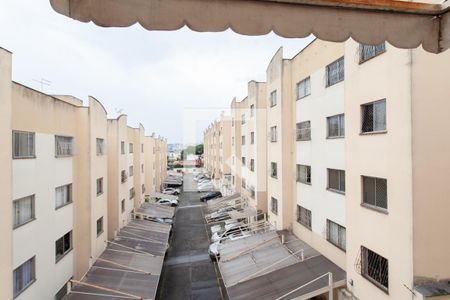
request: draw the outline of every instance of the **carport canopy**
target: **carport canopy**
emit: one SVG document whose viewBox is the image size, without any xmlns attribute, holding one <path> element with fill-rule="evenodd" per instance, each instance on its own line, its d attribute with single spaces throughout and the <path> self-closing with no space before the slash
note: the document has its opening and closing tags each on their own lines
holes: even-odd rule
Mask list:
<svg viewBox="0 0 450 300">
<path fill-rule="evenodd" d="M 447 50 L 450 46 L 450 1 L 437 4 L 388 0 L 182 0 L 135 0 L 131 1 L 115 0 L 50 0 L 53 9 L 64 15 L 83 22 L 91 22 L 104 27 L 127 27 L 137 23 L 149 30 L 176 30 L 186 26 L 195 31 L 204 32 L 219 32 L 230 28 L 237 33 L 245 35 L 265 35 L 272 31 L 283 37 L 292 38 L 302 38 L 312 34 L 320 39 L 333 42 L 344 42 L 350 37 L 363 44 L 376 45 L 386 41 L 399 48 L 415 48 L 421 45 L 428 52 L 437 53 Z"/>
</svg>

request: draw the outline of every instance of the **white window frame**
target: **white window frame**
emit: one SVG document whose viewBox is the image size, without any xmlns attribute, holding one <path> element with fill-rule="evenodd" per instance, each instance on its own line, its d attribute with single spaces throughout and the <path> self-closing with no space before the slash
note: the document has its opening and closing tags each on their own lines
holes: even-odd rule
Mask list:
<svg viewBox="0 0 450 300">
<path fill-rule="evenodd" d="M 36 219 L 35 214 L 35 194 L 17 199 L 13 201 L 13 229 L 15 229 L 31 222 L 35 220 Z M 20 203 L 24 201 L 28 201 L 29 200 L 30 202 L 30 210 L 26 212 L 28 213 L 26 214 L 30 216 L 28 218 L 21 221 L 19 221 L 21 218 L 20 214 L 22 214 L 25 212 L 21 212 L 21 210 Z"/>
<path fill-rule="evenodd" d="M 67 136 L 65 136 L 55 135 L 55 157 L 68 157 L 73 156 L 73 148 L 74 144 L 73 141 L 73 137 Z"/>
<path fill-rule="evenodd" d="M 327 117 L 327 137 L 328 139 L 337 138 L 341 138 L 345 137 L 345 115 L 343 114 L 339 114 L 333 116 Z M 337 119 L 337 133 L 336 135 L 332 135 L 330 134 L 331 122 Z"/>
<path fill-rule="evenodd" d="M 308 77 L 304 79 L 297 83 L 296 88 L 297 101 L 308 96 L 311 94 L 311 85 L 310 78 L 308 75 Z"/>
</svg>

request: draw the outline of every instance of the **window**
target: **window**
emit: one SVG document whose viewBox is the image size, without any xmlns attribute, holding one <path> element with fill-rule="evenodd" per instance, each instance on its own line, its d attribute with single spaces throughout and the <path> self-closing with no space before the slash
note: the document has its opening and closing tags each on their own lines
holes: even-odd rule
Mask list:
<svg viewBox="0 0 450 300">
<path fill-rule="evenodd" d="M 13 271 L 13 295 L 15 299 L 18 295 L 22 292 L 32 284 L 33 284 L 36 279 L 35 274 L 35 257 L 31 258 L 18 267 Z"/>
<path fill-rule="evenodd" d="M 63 300 L 64 298 L 67 294 L 67 284 L 66 282 L 56 294 L 55 293 L 54 300 Z"/>
<path fill-rule="evenodd" d="M 56 188 L 55 191 L 55 209 L 61 208 L 62 207 L 70 203 L 72 203 L 72 186 L 73 185 L 70 184 L 62 186 Z"/>
<path fill-rule="evenodd" d="M 97 237 L 101 235 L 103 232 L 103 217 L 100 217 L 97 221 L 96 223 L 97 227 L 96 226 Z"/>
<path fill-rule="evenodd" d="M 362 176 L 363 192 L 363 204 L 372 207 L 379 208 L 383 210 L 387 210 L 387 180 L 385 179 L 370 177 Z"/>
<path fill-rule="evenodd" d="M 272 91 L 270 94 L 270 100 L 269 98 L 270 107 L 272 107 L 276 105 L 277 103 L 277 91 L 275 90 L 276 91 Z"/>
<path fill-rule="evenodd" d="M 275 214 L 276 216 L 278 213 L 278 200 L 276 198 L 272 197 L 271 198 L 271 212 Z"/>
<path fill-rule="evenodd" d="M 305 183 L 306 184 L 310 184 L 312 183 L 311 176 L 311 168 L 310 166 L 297 164 L 296 168 L 297 178 L 297 182 Z"/>
<path fill-rule="evenodd" d="M 123 141 L 121 141 L 121 154 L 125 154 L 125 142 Z"/>
<path fill-rule="evenodd" d="M 244 190 L 246 187 L 246 180 L 244 179 L 241 180 L 241 185 Z"/>
<path fill-rule="evenodd" d="M 253 199 L 255 199 L 255 188 L 254 187 L 250 187 L 250 197 Z"/>
<path fill-rule="evenodd" d="M 254 172 L 254 159 L 251 159 L 250 162 L 250 171 Z"/>
<path fill-rule="evenodd" d="M 245 114 L 242 114 L 241 124 L 245 124 L 246 122 L 245 118 Z"/>
<path fill-rule="evenodd" d="M 367 279 L 386 292 L 387 292 L 389 287 L 388 264 L 388 260 L 376 253 L 368 249 L 361 245 L 361 256 L 362 276 Z"/>
<path fill-rule="evenodd" d="M 142 190 L 142 194 L 146 193 L 145 192 L 145 184 L 142 184 L 141 188 Z"/>
<path fill-rule="evenodd" d="M 124 213 L 125 211 L 125 199 L 122 199 L 121 204 L 121 212 Z"/>
<path fill-rule="evenodd" d="M 16 200 L 13 201 L 13 228 L 16 228 L 31 221 L 35 219 L 35 197 L 36 196 L 32 195 Z"/>
<path fill-rule="evenodd" d="M 141 164 L 141 173 L 144 173 L 144 164 Z"/>
<path fill-rule="evenodd" d="M 121 183 L 125 183 L 127 180 L 127 175 L 125 170 L 122 170 L 121 173 Z"/>
<path fill-rule="evenodd" d="M 242 157 L 242 165 L 245 166 L 246 164 L 246 158 L 244 157 Z"/>
<path fill-rule="evenodd" d="M 328 87 L 333 85 L 344 80 L 344 57 L 343 57 L 332 63 L 326 67 L 326 73 L 327 77 L 326 86 Z"/>
<path fill-rule="evenodd" d="M 271 177 L 273 178 L 277 178 L 277 163 L 273 162 L 271 162 Z"/>
<path fill-rule="evenodd" d="M 105 154 L 105 150 L 104 139 L 98 138 L 96 140 L 96 154 L 99 155 L 103 155 Z"/>
<path fill-rule="evenodd" d="M 310 81 L 310 77 L 308 77 L 298 83 L 297 84 L 297 100 L 301 99 L 311 94 L 311 88 Z"/>
<path fill-rule="evenodd" d="M 299 141 L 304 141 L 311 140 L 311 122 L 309 121 L 305 121 L 296 124 L 296 140 Z"/>
<path fill-rule="evenodd" d="M 386 50 L 385 44 L 384 42 L 380 44 L 375 46 L 369 45 L 360 45 L 360 63 L 362 63 L 376 56 L 385 52 Z"/>
<path fill-rule="evenodd" d="M 144 144 L 141 144 L 141 153 L 144 153 Z"/>
<path fill-rule="evenodd" d="M 255 136 L 254 132 L 252 132 L 250 133 L 251 137 L 251 144 L 254 144 L 255 142 Z"/>
<path fill-rule="evenodd" d="M 134 152 L 133 145 L 134 147 L 133 143 L 129 143 L 129 153 L 133 153 Z"/>
<path fill-rule="evenodd" d="M 242 138 L 242 143 L 240 144 L 245 145 L 246 140 L 244 135 L 243 137 L 242 135 L 241 140 Z"/>
<path fill-rule="evenodd" d="M 103 178 L 98 178 L 96 184 L 97 182 L 97 196 L 103 194 Z"/>
<path fill-rule="evenodd" d="M 332 221 L 327 219 L 327 240 L 331 243 L 339 248 L 344 251 L 346 250 L 346 228 Z"/>
<path fill-rule="evenodd" d="M 134 167 L 133 166 L 129 166 L 129 175 L 131 178 L 134 174 Z"/>
<path fill-rule="evenodd" d="M 235 142 L 235 140 L 233 136 L 232 138 L 232 146 L 234 146 Z"/>
<path fill-rule="evenodd" d="M 55 156 L 57 157 L 68 156 L 72 156 L 73 154 L 73 137 L 59 136 L 55 136 Z"/>
<path fill-rule="evenodd" d="M 344 137 L 345 135 L 345 121 L 344 114 L 340 114 L 335 116 L 327 117 L 327 138 Z"/>
<path fill-rule="evenodd" d="M 297 205 L 297 222 L 301 224 L 310 230 L 311 230 L 312 226 L 312 215 L 311 211 L 301 206 Z"/>
<path fill-rule="evenodd" d="M 345 193 L 345 171 L 341 170 L 331 169 L 327 169 L 328 173 L 328 189 L 330 190 L 339 191 Z"/>
<path fill-rule="evenodd" d="M 367 104 L 361 106 L 362 120 L 362 132 L 364 133 L 371 132 L 382 131 L 386 130 L 386 100 L 382 100 Z"/>
<path fill-rule="evenodd" d="M 13 131 L 13 157 L 14 159 L 23 158 L 34 158 L 35 156 L 35 133 L 31 132 L 15 131 Z"/>
<path fill-rule="evenodd" d="M 67 233 L 62 237 L 55 241 L 55 249 L 56 263 L 60 260 L 68 253 L 72 250 L 72 231 L 71 231 Z"/>
<path fill-rule="evenodd" d="M 276 142 L 277 140 L 277 126 L 274 126 L 270 128 L 270 141 L 272 142 Z"/>
<path fill-rule="evenodd" d="M 253 117 L 254 115 L 254 111 L 255 107 L 253 103 L 251 106 L 250 104 L 250 117 Z"/>
<path fill-rule="evenodd" d="M 135 195 L 135 191 L 134 188 L 131 188 L 129 191 L 129 199 L 133 199 Z"/>
</svg>

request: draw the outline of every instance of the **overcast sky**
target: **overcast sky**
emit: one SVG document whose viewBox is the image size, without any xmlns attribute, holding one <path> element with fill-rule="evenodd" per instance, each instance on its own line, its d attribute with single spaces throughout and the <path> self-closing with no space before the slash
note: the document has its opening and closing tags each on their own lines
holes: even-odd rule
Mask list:
<svg viewBox="0 0 450 300">
<path fill-rule="evenodd" d="M 90 95 L 101 101 L 108 111 L 108 117 L 116 117 L 118 112 L 128 114 L 129 125 L 135 126 L 140 122 L 145 126 L 147 135 L 155 132 L 167 138 L 169 142 L 192 142 L 200 139 L 204 127 L 224 110 L 228 108 L 234 96 L 239 100 L 246 96 L 247 82 L 251 80 L 264 81 L 266 68 L 276 50 L 283 46 L 285 58 L 290 58 L 303 48 L 310 39 L 285 39 L 272 34 L 260 37 L 241 36 L 231 31 L 220 33 L 197 33 L 185 28 L 172 32 L 149 32 L 138 25 L 128 28 L 103 28 L 73 20 L 58 14 L 51 8 L 48 0 L 2 0 L 0 6 L 0 46 L 13 52 L 13 80 L 39 90 L 42 85 L 36 81 L 43 78 L 51 82 L 50 86 L 44 86 L 43 91 L 50 94 L 69 94 L 84 100 Z M 186 126 L 194 127 L 187 130 Z"/>
</svg>

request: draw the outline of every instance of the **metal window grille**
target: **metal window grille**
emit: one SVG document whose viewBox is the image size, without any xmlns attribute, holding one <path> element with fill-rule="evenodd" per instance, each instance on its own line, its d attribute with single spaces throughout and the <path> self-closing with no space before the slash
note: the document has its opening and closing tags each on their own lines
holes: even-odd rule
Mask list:
<svg viewBox="0 0 450 300">
<path fill-rule="evenodd" d="M 97 221 L 96 223 L 97 227 L 96 228 L 97 236 L 99 236 L 102 232 L 103 234 L 103 217 L 100 217 Z"/>
<path fill-rule="evenodd" d="M 297 84 L 297 100 L 298 100 L 307 96 L 311 94 L 311 88 L 310 81 L 310 77 L 308 77 L 298 83 Z"/>
<path fill-rule="evenodd" d="M 277 126 L 274 126 L 270 128 L 270 138 L 271 142 L 276 142 L 277 140 Z"/>
<path fill-rule="evenodd" d="M 380 54 L 385 52 L 386 50 L 386 46 L 384 41 L 383 43 L 374 46 L 370 45 L 360 45 L 360 63 L 361 63 Z"/>
<path fill-rule="evenodd" d="M 312 183 L 311 176 L 311 167 L 306 165 L 300 165 L 298 163 L 296 167 L 297 171 L 297 182 L 305 183 L 310 184 Z"/>
<path fill-rule="evenodd" d="M 368 104 L 362 105 L 362 132 L 366 133 L 367 132 L 381 131 L 386 130 L 386 100 L 381 100 Z"/>
<path fill-rule="evenodd" d="M 97 178 L 97 195 L 99 195 L 103 193 L 103 178 L 99 178 L 98 180 Z"/>
<path fill-rule="evenodd" d="M 277 91 L 275 90 L 276 91 L 272 91 L 270 95 L 270 106 L 272 107 L 276 105 L 277 103 Z"/>
<path fill-rule="evenodd" d="M 272 197 L 271 198 L 271 208 L 272 214 L 273 212 L 276 216 L 278 213 L 278 200 L 276 198 Z"/>
<path fill-rule="evenodd" d="M 334 190 L 338 191 L 345 192 L 345 171 L 342 170 L 328 169 L 328 188 Z"/>
<path fill-rule="evenodd" d="M 104 139 L 98 138 L 96 140 L 96 151 L 97 155 L 103 155 L 105 154 Z"/>
<path fill-rule="evenodd" d="M 327 240 L 339 248 L 345 251 L 346 249 L 346 228 L 332 221 L 327 219 Z"/>
<path fill-rule="evenodd" d="M 304 141 L 311 140 L 311 122 L 309 121 L 305 121 L 296 124 L 296 140 L 299 141 Z"/>
<path fill-rule="evenodd" d="M 387 180 L 385 179 L 370 177 L 363 176 L 363 203 L 379 208 L 387 210 L 388 206 L 387 200 Z"/>
<path fill-rule="evenodd" d="M 277 178 L 277 163 L 273 162 L 271 162 L 271 177 L 276 178 Z"/>
<path fill-rule="evenodd" d="M 344 56 L 336 61 L 330 64 L 326 67 L 326 71 L 327 79 L 326 84 L 327 82 L 327 87 L 335 84 L 339 82 L 344 80 Z"/>
<path fill-rule="evenodd" d="M 368 249 L 361 245 L 361 255 L 362 275 L 377 286 L 387 292 L 389 288 L 389 267 L 388 260 L 380 255 Z"/>
<path fill-rule="evenodd" d="M 55 136 L 55 155 L 58 156 L 69 156 L 73 155 L 73 137 L 59 136 Z"/>
<path fill-rule="evenodd" d="M 15 131 L 13 133 L 13 158 L 30 158 L 35 157 L 35 133 L 31 132 Z"/>
<path fill-rule="evenodd" d="M 311 230 L 312 226 L 312 215 L 311 211 L 299 205 L 297 205 L 297 222 L 301 224 L 307 228 Z"/>
<path fill-rule="evenodd" d="M 344 137 L 345 135 L 345 121 L 344 114 L 339 114 L 341 115 L 332 116 L 327 118 L 327 137 Z"/>
</svg>

